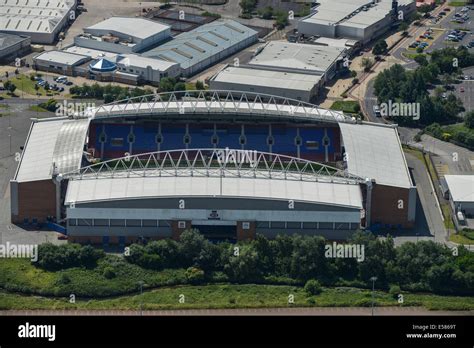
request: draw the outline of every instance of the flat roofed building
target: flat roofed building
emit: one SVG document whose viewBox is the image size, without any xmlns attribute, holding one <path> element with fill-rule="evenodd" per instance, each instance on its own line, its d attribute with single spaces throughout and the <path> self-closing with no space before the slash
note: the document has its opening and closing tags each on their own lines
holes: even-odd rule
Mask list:
<svg viewBox="0 0 474 348">
<path fill-rule="evenodd" d="M 320 75 L 325 82 L 333 78 L 337 71 L 339 66 L 346 54 L 346 48 L 340 47 L 330 47 L 307 44 L 273 41 L 266 44 L 261 51 L 257 53 L 255 57 L 249 62 L 249 65 L 273 67 L 302 72 L 306 74 L 313 74 Z"/>
<path fill-rule="evenodd" d="M 370 215 L 368 219 L 373 228 L 382 227 L 381 224 L 398 225 L 411 228 L 414 223 L 416 212 L 416 188 L 413 184 L 403 151 L 396 126 L 382 125 L 371 123 L 353 124 L 345 123 L 339 123 L 345 151 L 346 164 L 348 172 L 366 179 L 367 185 L 372 192 L 367 194 L 370 198 L 368 211 Z M 383 203 L 371 205 L 371 201 Z"/>
<path fill-rule="evenodd" d="M 282 96 L 282 97 L 309 102 L 317 95 L 321 80 L 321 76 L 296 72 L 290 72 L 248 65 L 244 65 L 237 67 L 231 66 L 227 66 L 216 75 L 211 78 L 209 83 L 211 89 L 218 90 L 244 91 L 253 92 L 261 94 Z"/>
<path fill-rule="evenodd" d="M 23 55 L 27 53 L 31 50 L 31 38 L 24 36 L 13 35 L 4 33 L 0 33 L 0 62 L 7 63 L 19 58 Z"/>
<path fill-rule="evenodd" d="M 95 49 L 119 53 L 134 53 L 143 51 L 148 48 L 166 40 L 171 38 L 171 31 L 169 26 L 145 18 L 129 17 L 112 17 L 89 27 L 84 28 L 84 34 L 79 35 L 74 38 L 74 45 Z"/>
<path fill-rule="evenodd" d="M 32 43 L 50 44 L 54 42 L 61 31 L 68 22 L 75 19 L 76 0 L 0 0 L 0 32 L 4 32 L 12 34 L 29 36 Z"/>
<path fill-rule="evenodd" d="M 58 51 L 54 50 L 52 51 L 46 51 L 40 54 L 33 58 L 34 66 L 39 70 L 61 73 L 62 74 L 73 75 L 74 67 L 78 66 L 89 61 L 90 57 L 82 55 L 67 52 L 63 51 Z"/>
<path fill-rule="evenodd" d="M 159 59 L 180 64 L 183 76 L 191 76 L 203 70 L 221 60 L 231 55 L 256 42 L 258 38 L 258 32 L 232 20 L 217 20 L 211 23 L 203 25 L 191 31 L 178 35 L 174 39 L 146 52 L 142 53 L 143 56 L 151 58 Z"/>
<path fill-rule="evenodd" d="M 450 203 L 453 208 L 455 213 L 462 212 L 465 216 L 470 217 L 474 217 L 474 175 L 445 175 L 445 179 L 448 186 Z"/>
<path fill-rule="evenodd" d="M 167 77 L 177 77 L 181 74 L 181 70 L 179 64 L 163 60 L 156 59 L 130 54 L 116 56 L 116 62 L 119 72 L 130 73 L 138 75 L 141 80 L 155 83 L 159 83 L 162 78 Z"/>
<path fill-rule="evenodd" d="M 319 36 L 333 38 L 345 38 L 354 39 L 366 43 L 385 33 L 395 21 L 392 19 L 393 9 L 392 0 L 381 0 L 377 2 L 366 0 L 338 0 L 337 2 L 332 0 L 319 0 L 319 4 L 314 13 L 301 20 L 298 24 L 298 32 L 307 36 Z M 397 15 L 401 12 L 405 20 L 407 18 L 416 11 L 416 4 L 414 0 L 399 0 L 397 3 Z"/>
</svg>

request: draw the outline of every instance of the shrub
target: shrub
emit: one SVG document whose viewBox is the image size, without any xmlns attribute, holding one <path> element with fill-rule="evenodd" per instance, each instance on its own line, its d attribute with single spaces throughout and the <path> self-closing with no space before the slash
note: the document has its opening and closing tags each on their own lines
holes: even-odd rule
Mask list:
<svg viewBox="0 0 474 348">
<path fill-rule="evenodd" d="M 395 299 L 397 299 L 399 294 L 401 293 L 401 289 L 400 286 L 396 285 L 391 285 L 389 289 L 389 294 Z"/>
<path fill-rule="evenodd" d="M 103 276 L 108 279 L 112 279 L 116 277 L 116 274 L 113 268 L 111 267 L 107 267 L 104 269 Z"/>
<path fill-rule="evenodd" d="M 189 267 L 186 271 L 185 275 L 187 280 L 190 284 L 198 284 L 202 283 L 205 279 L 205 275 L 204 271 L 198 268 L 194 267 Z"/>
<path fill-rule="evenodd" d="M 319 282 L 320 281 L 318 281 L 314 279 L 311 279 L 307 281 L 304 287 L 305 292 L 309 295 L 317 295 L 321 293 L 322 292 L 322 288 Z"/>
<path fill-rule="evenodd" d="M 57 282 L 58 285 L 66 285 L 70 283 L 71 281 L 70 277 L 66 274 L 63 273 L 58 277 Z"/>
</svg>

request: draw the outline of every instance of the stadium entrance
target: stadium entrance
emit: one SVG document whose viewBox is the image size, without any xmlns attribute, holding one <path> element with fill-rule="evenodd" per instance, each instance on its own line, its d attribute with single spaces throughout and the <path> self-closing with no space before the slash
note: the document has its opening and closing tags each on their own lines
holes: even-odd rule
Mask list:
<svg viewBox="0 0 474 348">
<path fill-rule="evenodd" d="M 205 237 L 211 241 L 224 241 L 235 242 L 237 239 L 237 221 L 222 221 L 218 220 L 214 221 L 210 220 L 201 220 L 199 221 L 192 221 L 192 228 L 198 229 Z"/>
</svg>

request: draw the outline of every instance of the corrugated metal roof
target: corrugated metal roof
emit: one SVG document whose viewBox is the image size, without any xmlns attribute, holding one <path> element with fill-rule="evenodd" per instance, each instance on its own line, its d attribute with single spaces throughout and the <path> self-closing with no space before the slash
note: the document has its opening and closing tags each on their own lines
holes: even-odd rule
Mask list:
<svg viewBox="0 0 474 348">
<path fill-rule="evenodd" d="M 12 32 L 38 32 L 53 33 L 56 27 L 75 5 L 75 0 L 0 0 L 0 30 Z"/>
<path fill-rule="evenodd" d="M 144 177 L 142 178 L 117 178 L 70 180 L 66 196 L 65 203 L 68 204 L 72 202 L 79 203 L 114 200 L 174 197 L 205 197 L 222 196 L 227 197 L 271 199 L 278 200 L 287 200 L 291 199 L 296 201 L 348 207 L 362 209 L 362 198 L 359 184 L 342 184 L 298 181 L 267 179 L 257 179 L 229 177 L 220 178 L 216 177 Z"/>
<path fill-rule="evenodd" d="M 179 63 L 184 70 L 203 61 L 212 56 L 220 53 L 229 47 L 233 46 L 246 39 L 253 36 L 256 38 L 257 32 L 233 20 L 219 20 L 206 24 L 191 31 L 178 35 L 172 40 L 156 48 L 143 53 L 142 56 L 161 59 Z M 200 50 L 193 49 L 193 46 L 199 47 Z"/>
<path fill-rule="evenodd" d="M 474 175 L 444 175 L 445 179 L 449 188 L 449 191 L 454 202 L 474 202 Z"/>
<path fill-rule="evenodd" d="M 295 43 L 274 41 L 266 44 L 262 51 L 249 62 L 250 65 L 261 65 L 303 70 L 310 71 L 321 74 L 325 73 L 337 59 L 343 55 L 346 50 L 344 47 L 334 47 Z"/>
<path fill-rule="evenodd" d="M 69 120 L 66 118 L 51 118 L 35 121 L 32 125 L 23 152 L 16 175 L 15 180 L 19 182 L 24 182 L 51 179 L 53 172 L 53 163 L 55 162 L 59 173 L 63 173 L 80 168 L 79 167 L 88 128 L 89 120 Z"/>
<path fill-rule="evenodd" d="M 348 165 L 348 172 L 364 178 L 375 179 L 376 183 L 391 186 L 406 188 L 413 186 L 396 128 L 391 126 L 372 124 L 357 124 L 339 123 L 346 152 Z"/>
<path fill-rule="evenodd" d="M 309 91 L 313 89 L 316 84 L 321 80 L 321 76 L 317 75 L 305 74 L 271 70 L 229 66 L 218 73 L 212 80 L 217 82 L 256 86 L 275 88 L 282 88 L 290 90 Z"/>
</svg>

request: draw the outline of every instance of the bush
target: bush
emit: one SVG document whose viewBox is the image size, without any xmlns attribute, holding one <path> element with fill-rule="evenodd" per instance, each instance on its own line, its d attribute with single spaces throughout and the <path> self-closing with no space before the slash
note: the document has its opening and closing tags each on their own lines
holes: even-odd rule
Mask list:
<svg viewBox="0 0 474 348">
<path fill-rule="evenodd" d="M 111 267 L 106 267 L 104 270 L 103 274 L 105 278 L 110 279 L 112 279 L 116 277 L 116 274 L 113 268 Z"/>
<path fill-rule="evenodd" d="M 389 289 L 389 294 L 396 300 L 401 292 L 401 290 L 400 286 L 396 285 L 391 285 Z"/>
<path fill-rule="evenodd" d="M 304 287 L 304 289 L 307 294 L 312 296 L 320 294 L 322 292 L 322 288 L 319 282 L 320 281 L 318 281 L 314 279 L 311 279 L 307 281 Z"/>
<path fill-rule="evenodd" d="M 205 279 L 205 275 L 204 271 L 198 268 L 194 267 L 189 267 L 186 271 L 185 275 L 187 280 L 190 284 L 198 284 L 202 283 Z"/>
<path fill-rule="evenodd" d="M 102 250 L 96 249 L 90 246 L 81 246 L 77 244 L 66 244 L 58 246 L 49 243 L 39 245 L 38 250 L 38 261 L 33 263 L 36 266 L 44 269 L 53 271 L 63 269 L 74 267 L 94 267 L 99 259 L 105 256 L 105 254 Z"/>
<path fill-rule="evenodd" d="M 70 283 L 71 281 L 70 277 L 66 274 L 61 274 L 58 278 L 57 280 L 57 284 L 60 285 L 66 285 Z"/>
</svg>

